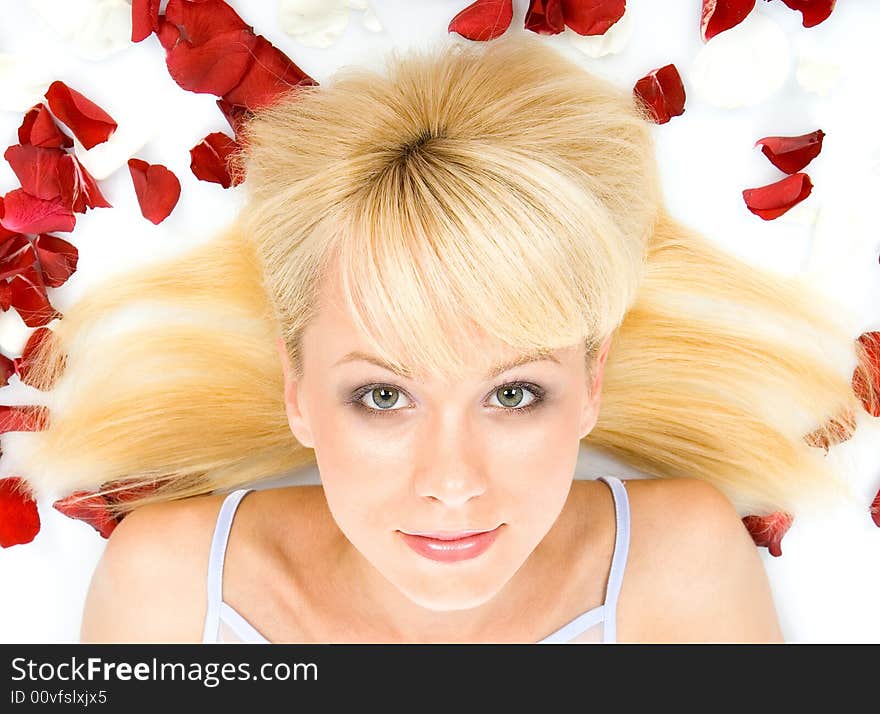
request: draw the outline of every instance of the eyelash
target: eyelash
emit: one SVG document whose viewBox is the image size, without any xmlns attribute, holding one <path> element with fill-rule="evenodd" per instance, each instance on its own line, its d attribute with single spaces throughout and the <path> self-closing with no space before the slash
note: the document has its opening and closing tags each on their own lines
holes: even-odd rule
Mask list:
<svg viewBox="0 0 880 714">
<path fill-rule="evenodd" d="M 497 385 L 490 391 L 490 397 L 503 387 L 519 387 L 531 392 L 534 398 L 530 403 L 522 407 L 492 407 L 505 412 L 520 415 L 530 411 L 543 403 L 546 390 L 538 385 L 527 381 L 516 380 L 509 382 L 504 382 Z M 376 409 L 365 405 L 361 400 L 363 396 L 375 389 L 383 387 L 390 387 L 406 395 L 404 390 L 387 383 L 373 383 L 359 387 L 345 403 L 354 406 L 369 416 L 383 416 L 390 412 L 400 411 L 403 409 Z"/>
</svg>

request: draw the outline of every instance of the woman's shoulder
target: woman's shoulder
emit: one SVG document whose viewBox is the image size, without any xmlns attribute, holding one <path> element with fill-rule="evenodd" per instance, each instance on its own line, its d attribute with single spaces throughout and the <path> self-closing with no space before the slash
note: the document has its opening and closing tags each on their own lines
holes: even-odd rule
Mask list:
<svg viewBox="0 0 880 714">
<path fill-rule="evenodd" d="M 759 553 L 733 504 L 721 490 L 705 480 L 696 478 L 630 479 L 625 482 L 630 504 L 631 525 L 629 555 L 618 604 L 618 635 L 620 640 L 644 642 L 773 641 L 780 636 L 768 581 Z"/>
<path fill-rule="evenodd" d="M 206 586 L 208 558 L 214 525 L 225 494 L 210 494 L 145 505 L 126 515 L 111 533 L 91 579 L 84 608 L 80 636 L 82 642 L 193 642 L 201 639 L 199 612 L 203 621 L 206 608 Z"/>
</svg>

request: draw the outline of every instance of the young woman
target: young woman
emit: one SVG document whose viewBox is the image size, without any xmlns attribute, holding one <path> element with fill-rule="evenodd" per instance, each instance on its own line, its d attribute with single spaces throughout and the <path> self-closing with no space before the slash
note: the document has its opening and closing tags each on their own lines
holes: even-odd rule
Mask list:
<svg viewBox="0 0 880 714">
<path fill-rule="evenodd" d="M 802 437 L 856 402 L 847 375 L 856 359 L 850 335 L 804 286 L 738 262 L 671 218 L 663 207 L 648 117 L 631 94 L 591 75 L 536 36 L 521 32 L 481 44 L 454 44 L 390 59 L 386 75 L 348 66 L 323 86 L 297 87 L 244 125 L 237 164 L 248 200 L 239 222 L 213 242 L 95 290 L 67 313 L 46 348 L 41 375 L 53 394 L 52 417 L 30 459 L 31 481 L 127 494 L 116 501 L 125 518 L 112 534 L 91 585 L 83 618 L 82 641 L 448 642 L 780 642 L 782 638 L 766 574 L 740 516 L 801 507 L 846 494 L 846 487 Z M 630 480 L 575 472 L 580 442 L 586 441 L 657 478 Z M 113 331 L 98 329 L 111 313 L 143 304 L 168 308 L 158 321 Z M 314 461 L 321 485 L 252 489 L 253 484 Z"/>
</svg>

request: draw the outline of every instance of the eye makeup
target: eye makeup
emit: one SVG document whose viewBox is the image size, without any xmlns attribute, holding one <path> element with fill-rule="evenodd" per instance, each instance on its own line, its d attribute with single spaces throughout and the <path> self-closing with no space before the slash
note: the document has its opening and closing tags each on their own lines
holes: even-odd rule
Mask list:
<svg viewBox="0 0 880 714">
<path fill-rule="evenodd" d="M 347 406 L 353 406 L 368 416 L 377 416 L 384 417 L 390 412 L 404 411 L 413 407 L 416 402 L 404 390 L 390 383 L 384 382 L 364 384 L 358 388 L 343 402 Z M 520 388 L 530 393 L 533 397 L 531 401 L 524 406 L 510 407 L 489 405 L 491 409 L 509 414 L 522 415 L 533 410 L 544 403 L 547 392 L 543 387 L 532 382 L 521 380 L 513 380 L 499 383 L 490 390 L 487 399 L 491 398 L 496 392 L 503 388 Z M 370 407 L 363 403 L 363 397 L 375 389 L 390 388 L 398 392 L 411 402 L 411 405 L 398 408 L 393 407 L 385 409 Z"/>
</svg>

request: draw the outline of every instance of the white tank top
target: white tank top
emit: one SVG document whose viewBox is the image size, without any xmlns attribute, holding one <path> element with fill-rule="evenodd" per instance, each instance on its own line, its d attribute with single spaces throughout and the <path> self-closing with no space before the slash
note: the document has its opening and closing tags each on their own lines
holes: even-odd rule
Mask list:
<svg viewBox="0 0 880 714">
<path fill-rule="evenodd" d="M 593 642 L 612 643 L 616 642 L 616 609 L 629 549 L 630 531 L 630 514 L 628 496 L 624 481 L 614 476 L 601 476 L 597 479 L 605 482 L 611 489 L 615 508 L 616 528 L 614 549 L 603 603 L 577 616 L 542 639 L 536 644 L 582 643 Z M 203 633 L 203 643 L 272 643 L 242 615 L 222 598 L 223 567 L 228 539 L 235 512 L 242 498 L 254 488 L 240 488 L 229 493 L 224 500 L 218 515 L 210 551 L 207 584 L 207 610 Z"/>
</svg>

